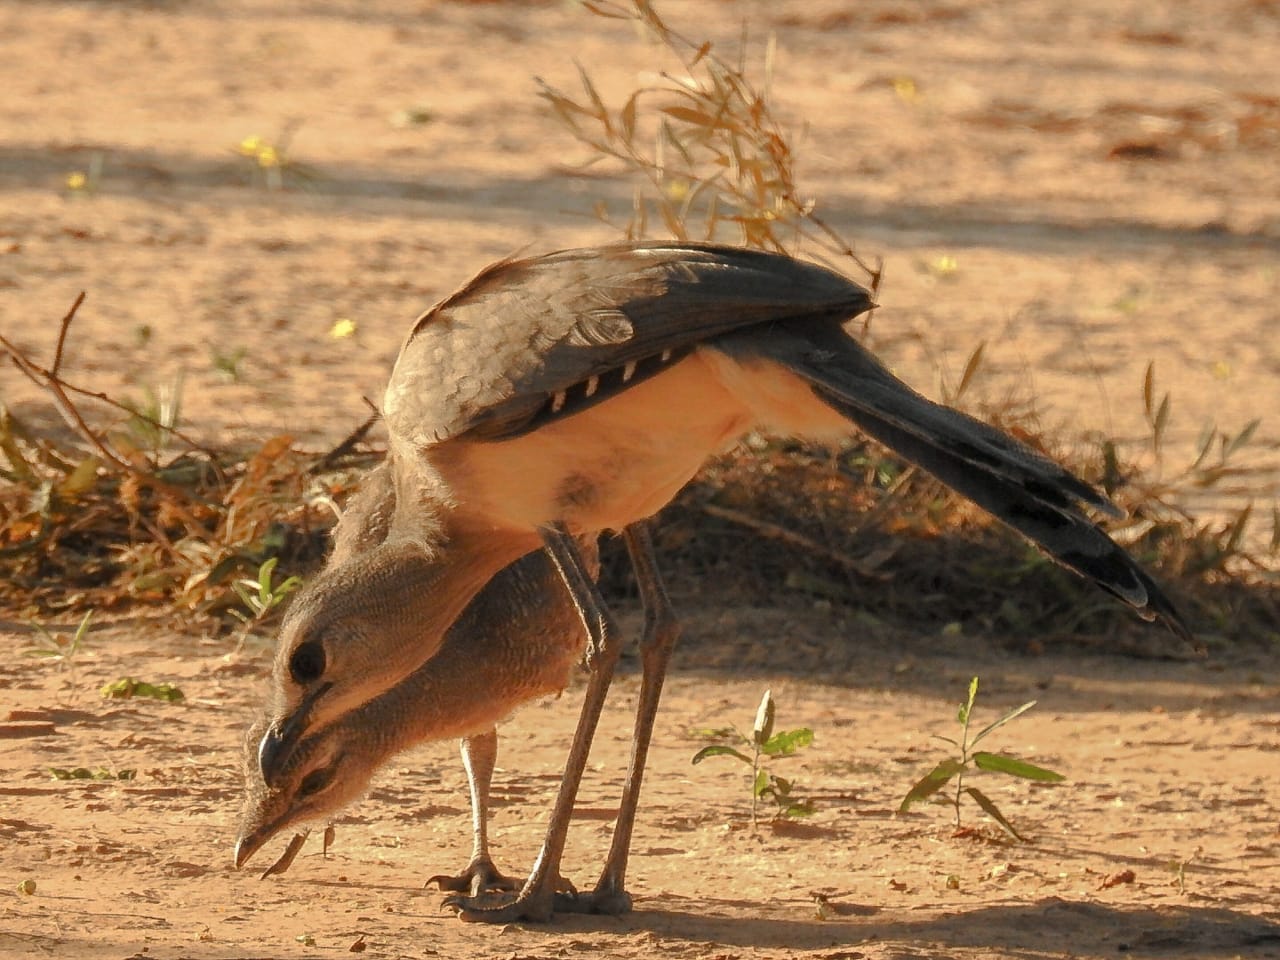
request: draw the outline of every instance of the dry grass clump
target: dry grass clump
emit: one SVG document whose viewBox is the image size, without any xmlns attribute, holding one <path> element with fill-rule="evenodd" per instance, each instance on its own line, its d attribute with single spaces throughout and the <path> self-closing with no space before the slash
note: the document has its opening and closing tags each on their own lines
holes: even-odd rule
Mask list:
<svg viewBox="0 0 1280 960">
<path fill-rule="evenodd" d="M 334 502 L 355 485 L 350 464 L 373 459 L 354 450 L 368 424 L 328 455 L 319 457 L 296 450 L 290 435 L 278 435 L 251 451 L 216 451 L 201 447 L 178 430 L 179 392 L 134 407 L 64 380 L 59 372 L 80 296 L 62 321 L 52 363 L 44 367 L 1 335 L 0 341 L 16 368 L 45 390 L 75 436 L 74 442 L 38 433 L 0 404 L 0 536 L 0 606 L 22 614 L 160 604 L 187 619 L 200 619 L 241 605 L 236 587 L 242 579 L 255 580 L 262 565 L 274 557 L 293 570 L 316 560 L 324 553 L 325 533 L 336 515 Z M 105 426 L 94 423 L 108 410 Z"/>
</svg>

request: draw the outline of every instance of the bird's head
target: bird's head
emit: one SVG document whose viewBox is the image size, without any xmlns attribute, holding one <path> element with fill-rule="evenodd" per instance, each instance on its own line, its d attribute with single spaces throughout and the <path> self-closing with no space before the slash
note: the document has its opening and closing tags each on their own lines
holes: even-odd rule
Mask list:
<svg viewBox="0 0 1280 960">
<path fill-rule="evenodd" d="M 300 592 L 289 607 L 282 622 L 273 669 L 269 716 L 258 743 L 259 772 L 267 785 L 274 788 L 293 765 L 292 754 L 305 738 L 395 686 L 436 652 L 457 612 L 445 612 L 436 624 L 430 614 L 437 609 L 431 588 L 438 565 L 414 546 L 382 543 L 339 564 L 331 563 Z"/>
<path fill-rule="evenodd" d="M 268 787 L 259 770 L 257 743 L 268 722 L 265 718 L 251 729 L 245 745 L 245 797 L 235 848 L 235 866 L 240 868 L 269 841 L 286 828 L 328 819 L 363 794 L 373 774 L 388 752 L 377 743 L 377 733 L 358 710 L 297 742 L 277 772 L 275 784 Z"/>
</svg>

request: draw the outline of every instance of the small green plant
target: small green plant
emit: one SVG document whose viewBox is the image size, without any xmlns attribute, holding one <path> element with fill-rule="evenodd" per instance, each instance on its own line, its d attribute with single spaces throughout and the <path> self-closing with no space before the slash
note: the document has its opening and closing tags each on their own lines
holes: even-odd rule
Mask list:
<svg viewBox="0 0 1280 960">
<path fill-rule="evenodd" d="M 971 738 L 969 732 L 979 681 L 975 675 L 970 682 L 966 701 L 960 705 L 957 718 L 962 727 L 961 738 L 936 737 L 957 748 L 959 756 L 942 760 L 923 778 L 912 787 L 901 803 L 899 813 L 906 812 L 912 804 L 932 797 L 954 779 L 956 786 L 954 796 L 939 798 L 954 807 L 956 828 L 960 829 L 960 807 L 963 796 L 967 795 L 1015 839 L 1025 840 L 986 794 L 975 787 L 964 785 L 965 774 L 973 770 L 999 773 L 1039 782 L 1062 782 L 1065 776 L 1006 754 L 997 754 L 973 749 L 987 736 L 1033 707 L 1037 701 L 1030 701 L 1006 713 Z"/>
<path fill-rule="evenodd" d="M 278 557 L 271 557 L 260 564 L 257 579 L 243 578 L 233 583 L 233 589 L 249 613 L 233 609 L 229 612 L 243 623 L 242 643 L 256 625 L 266 618 L 286 597 L 300 586 L 302 582 L 298 576 L 290 576 L 273 586 L 273 574 L 278 561 Z"/>
<path fill-rule="evenodd" d="M 769 799 L 775 806 L 773 820 L 804 817 L 813 813 L 812 801 L 796 799 L 794 781 L 775 775 L 761 766 L 761 757 L 780 758 L 794 755 L 796 751 L 811 744 L 814 732 L 808 728 L 773 732 L 776 708 L 770 691 L 766 690 L 760 703 L 750 738 L 733 728 L 729 731 L 751 750 L 750 756 L 730 744 L 714 744 L 702 748 L 691 758 L 694 765 L 711 756 L 731 756 L 750 767 L 752 796 L 751 817 L 753 827 L 758 826 L 758 807 L 761 800 Z"/>
<path fill-rule="evenodd" d="M 273 141 L 255 134 L 244 137 L 233 149 L 250 174 L 254 184 L 273 191 L 283 189 L 292 181 L 305 185 L 316 178 L 315 170 L 293 159 L 289 151 L 292 139 L 300 125 L 299 121 L 290 121 Z"/>
<path fill-rule="evenodd" d="M 30 655 L 55 659 L 62 667 L 71 667 L 84 639 L 88 632 L 93 614 L 91 609 L 85 613 L 72 636 L 55 635 L 40 623 L 32 621 L 31 625 L 38 639 L 38 647 L 28 651 Z"/>
<path fill-rule="evenodd" d="M 248 349 L 243 346 L 238 346 L 232 349 L 226 350 L 215 348 L 210 351 L 210 362 L 214 369 L 223 380 L 228 383 L 238 383 L 242 381 L 244 375 L 241 364 L 248 354 Z"/>
<path fill-rule="evenodd" d="M 170 442 L 180 423 L 184 385 L 184 375 L 179 371 L 171 381 L 156 388 L 145 386 L 142 401 L 126 404 L 133 414 L 125 424 L 130 446 L 148 453 L 154 458 L 158 458 Z"/>
<path fill-rule="evenodd" d="M 78 169 L 68 173 L 64 180 L 64 196 L 68 198 L 83 198 L 93 196 L 97 191 L 101 181 L 104 162 L 104 155 L 99 151 L 94 151 L 90 156 L 87 169 L 83 170 Z"/>
<path fill-rule="evenodd" d="M 80 651 L 88 633 L 93 614 L 93 609 L 86 611 L 74 633 L 69 637 L 63 634 L 55 634 L 36 621 L 30 622 L 37 640 L 37 645 L 26 652 L 30 655 L 47 658 L 58 663 L 60 670 L 67 670 L 73 685 L 75 681 L 75 660 Z"/>
</svg>

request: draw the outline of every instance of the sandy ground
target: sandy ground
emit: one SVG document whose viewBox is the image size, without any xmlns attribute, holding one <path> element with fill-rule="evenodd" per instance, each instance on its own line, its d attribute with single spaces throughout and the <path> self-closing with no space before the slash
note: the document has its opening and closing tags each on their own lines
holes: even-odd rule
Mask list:
<svg viewBox="0 0 1280 960">
<path fill-rule="evenodd" d="M 437 744 L 405 756 L 381 776 L 371 794 L 337 823 L 336 844 L 324 860 L 316 838 L 283 878 L 256 877 L 284 846 L 283 836 L 243 873 L 230 865 L 230 837 L 239 800 L 240 738 L 260 693 L 261 655 L 223 658 L 223 645 L 121 624 L 96 636 L 72 672 L 21 659 L 0 669 L 7 700 L 55 727 L 50 736 L 0 740 L 5 888 L 0 895 L 0 956 L 210 958 L 344 955 L 362 937 L 369 957 L 866 957 L 1105 957 L 1125 950 L 1152 957 L 1280 957 L 1280 843 L 1272 789 L 1280 734 L 1280 694 L 1264 662 L 1174 665 L 1084 657 L 1006 658 L 979 650 L 865 640 L 846 622 L 755 613 L 692 618 L 660 718 L 630 872 L 636 910 L 624 918 L 563 917 L 546 927 L 464 925 L 440 909 L 441 893 L 420 888 L 427 875 L 461 868 L 470 850 L 465 784 L 453 744 Z M 955 735 L 954 708 L 972 671 L 982 676 L 978 724 L 1031 698 L 1040 705 L 996 736 L 995 746 L 1067 773 L 1069 782 L 1050 789 L 986 776 L 980 783 L 1031 842 L 1006 843 L 972 806 L 964 815 L 983 835 L 956 838 L 947 808 L 924 806 L 906 817 L 893 814 L 905 791 L 944 754 L 933 734 Z M 495 787 L 495 854 L 501 868 L 520 869 L 535 853 L 577 709 L 577 690 L 527 709 L 506 725 Z M 818 807 L 805 822 L 751 831 L 745 775 L 726 762 L 690 766 L 699 728 L 748 727 L 766 685 L 779 703 L 779 728 L 813 727 L 814 746 L 775 767 Z M 616 683 L 579 802 L 566 859 L 566 875 L 587 886 L 602 863 L 621 786 L 638 678 L 630 669 Z M 124 674 L 179 683 L 185 703 L 103 702 L 96 688 Z M 49 767 L 137 770 L 130 782 L 54 782 Z M 37 882 L 34 895 L 15 891 L 25 878 Z M 752 640 L 777 638 L 764 652 Z"/>
<path fill-rule="evenodd" d="M 692 589 L 679 591 L 692 625 L 664 709 L 632 866 L 637 912 L 623 919 L 564 918 L 546 929 L 461 926 L 420 880 L 461 863 L 467 843 L 463 780 L 447 744 L 403 760 L 340 826 L 330 860 L 306 853 L 283 879 L 230 870 L 242 731 L 261 692 L 266 646 L 226 659 L 227 644 L 125 622 L 98 630 L 74 672 L 15 656 L 0 665 L 0 719 L 23 709 L 54 732 L 0 740 L 0 956 L 222 958 L 343 955 L 363 934 L 366 956 L 877 957 L 1280 956 L 1280 836 L 1273 796 L 1280 718 L 1274 662 L 1228 654 L 1207 665 L 1168 665 L 1076 657 L 1003 660 L 986 647 L 935 638 L 872 636 L 826 611 L 717 611 Z M 565 169 L 585 157 L 540 106 L 532 77 L 572 90 L 577 59 L 615 103 L 663 61 L 625 27 L 560 4 L 220 0 L 50 3 L 0 2 L 0 329 L 47 357 L 55 324 L 79 290 L 88 291 L 63 370 L 76 382 L 135 398 L 185 375 L 184 415 L 205 439 L 255 441 L 286 430 L 316 448 L 335 442 L 364 417 L 361 396 L 377 398 L 409 319 L 496 256 L 614 239 L 588 212 L 598 197 L 625 219 L 631 186 L 606 170 L 574 178 Z M 976 400 L 1033 396 L 1044 421 L 1131 439 L 1144 435 L 1139 385 L 1148 359 L 1175 398 L 1167 470 L 1176 473 L 1206 422 L 1232 430 L 1261 415 L 1257 463 L 1275 458 L 1280 374 L 1280 8 L 1265 0 L 1184 2 L 689 2 L 661 7 L 673 24 L 731 47 L 750 21 L 749 59 L 776 33 L 775 97 L 801 136 L 801 178 L 828 217 L 887 268 L 871 342 L 901 374 L 931 393 L 985 339 L 988 364 Z M 1071 783 L 1052 790 L 991 782 L 991 791 L 1035 841 L 1025 846 L 954 837 L 940 807 L 895 819 L 897 800 L 930 763 L 970 674 L 982 674 L 988 712 L 1038 696 L 1042 705 L 1010 729 L 1001 745 L 1067 772 Z M 761 691 L 772 685 L 786 725 L 815 727 L 817 744 L 788 768 L 819 805 L 811 822 L 781 831 L 743 829 L 745 787 L 730 767 L 689 767 L 688 727 L 747 725 Z M 522 713 L 507 727 L 495 829 L 501 866 L 520 871 L 534 853 L 577 701 L 573 694 Z M 620 678 L 576 820 L 566 872 L 588 884 L 608 841 L 636 678 Z M 268 190 L 234 148 L 250 135 L 278 143 L 289 130 L 288 155 L 314 175 L 286 190 Z M 101 702 L 97 686 L 124 674 L 181 683 L 185 704 Z M 0 395 L 20 416 L 48 426 L 55 419 L 35 390 L 5 368 Z M 56 782 L 53 766 L 138 770 L 132 782 Z M 18 624 L 0 624 L 9 651 L 28 643 Z M 1251 482 L 1264 503 L 1278 488 L 1274 471 Z M 396 112 L 421 108 L 428 122 L 397 126 Z M 329 336 L 340 319 L 356 322 L 354 337 Z"/>
</svg>

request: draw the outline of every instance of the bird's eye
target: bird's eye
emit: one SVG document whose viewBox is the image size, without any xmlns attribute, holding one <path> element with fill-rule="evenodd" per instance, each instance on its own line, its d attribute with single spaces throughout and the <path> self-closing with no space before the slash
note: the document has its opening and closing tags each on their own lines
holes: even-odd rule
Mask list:
<svg viewBox="0 0 1280 960">
<path fill-rule="evenodd" d="M 334 773 L 334 767 L 330 766 L 311 771 L 301 781 L 297 790 L 299 798 L 306 798 L 322 791 L 329 785 Z"/>
<path fill-rule="evenodd" d="M 294 682 L 300 685 L 306 685 L 314 682 L 323 676 L 326 666 L 326 658 L 323 646 L 317 641 L 306 641 L 295 649 L 289 659 L 289 673 Z"/>
</svg>

